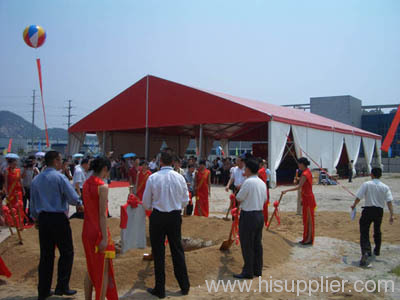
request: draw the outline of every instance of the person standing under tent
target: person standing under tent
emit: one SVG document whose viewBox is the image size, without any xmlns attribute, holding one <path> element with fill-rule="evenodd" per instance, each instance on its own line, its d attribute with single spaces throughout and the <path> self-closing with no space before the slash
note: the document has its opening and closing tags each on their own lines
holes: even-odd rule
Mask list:
<svg viewBox="0 0 400 300">
<path fill-rule="evenodd" d="M 353 178 L 353 172 L 354 164 L 354 160 L 351 160 L 348 165 L 349 179 L 349 183 L 351 183 Z"/>
<path fill-rule="evenodd" d="M 298 167 L 302 172 L 299 183 L 295 188 L 290 189 L 282 191 L 283 195 L 291 191 L 296 191 L 301 189 L 303 212 L 303 239 L 299 244 L 308 245 L 313 245 L 315 234 L 315 212 L 316 204 L 315 197 L 312 190 L 313 178 L 310 170 L 308 167 L 310 163 L 307 158 L 302 157 L 298 161 Z"/>
<path fill-rule="evenodd" d="M 194 188 L 195 192 L 195 197 L 196 199 L 194 215 L 208 217 L 209 215 L 209 197 L 211 194 L 211 176 L 210 172 L 206 167 L 206 161 L 202 159 L 199 163 L 199 166 L 195 174 L 195 180 L 194 178 L 195 186 Z"/>
<path fill-rule="evenodd" d="M 135 193 L 137 197 L 141 200 L 142 200 L 147 181 L 151 174 L 152 174 L 148 167 L 148 162 L 143 160 L 140 164 L 140 170 L 138 171 L 136 185 L 135 184 L 136 193 Z M 146 210 L 146 216 L 150 216 L 152 212 L 151 210 Z"/>
</svg>

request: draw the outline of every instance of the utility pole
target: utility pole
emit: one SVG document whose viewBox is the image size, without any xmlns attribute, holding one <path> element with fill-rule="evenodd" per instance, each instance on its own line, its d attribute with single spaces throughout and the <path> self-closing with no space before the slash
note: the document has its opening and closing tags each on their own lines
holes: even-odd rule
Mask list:
<svg viewBox="0 0 400 300">
<path fill-rule="evenodd" d="M 68 111 L 68 114 L 63 116 L 66 117 L 67 117 L 68 121 L 66 125 L 67 125 L 68 129 L 70 128 L 71 124 L 71 117 L 76 116 L 72 114 L 71 113 L 72 108 L 75 108 L 71 105 L 72 101 L 73 100 L 68 100 L 68 105 L 69 106 L 65 107 Z"/>
<path fill-rule="evenodd" d="M 33 89 L 32 102 L 32 117 L 31 134 L 31 148 L 33 152 L 34 146 L 34 132 L 35 110 L 35 102 L 36 98 L 35 91 L 36 93 L 35 89 Z"/>
</svg>

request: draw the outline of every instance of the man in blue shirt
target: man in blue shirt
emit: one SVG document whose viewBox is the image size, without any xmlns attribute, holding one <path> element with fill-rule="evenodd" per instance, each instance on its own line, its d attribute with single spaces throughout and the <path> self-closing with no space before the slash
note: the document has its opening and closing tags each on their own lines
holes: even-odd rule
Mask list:
<svg viewBox="0 0 400 300">
<path fill-rule="evenodd" d="M 33 180 L 31 187 L 30 211 L 32 217 L 38 226 L 39 232 L 40 251 L 38 299 L 43 300 L 52 295 L 51 286 L 53 272 L 55 252 L 55 246 L 59 249 L 60 255 L 58 266 L 58 279 L 55 294 L 60 296 L 65 295 L 70 296 L 76 294 L 76 290 L 69 290 L 69 282 L 72 269 L 74 252 L 73 247 L 72 234 L 68 218 L 69 205 L 81 206 L 82 204 L 78 195 L 66 177 L 58 171 L 62 166 L 62 159 L 60 153 L 56 151 L 48 151 L 45 156 L 45 163 L 47 168 Z"/>
</svg>

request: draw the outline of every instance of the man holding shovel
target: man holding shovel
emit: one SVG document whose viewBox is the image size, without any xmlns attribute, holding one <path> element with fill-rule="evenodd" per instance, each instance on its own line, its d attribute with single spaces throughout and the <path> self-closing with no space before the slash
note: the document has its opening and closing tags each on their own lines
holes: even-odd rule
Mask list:
<svg viewBox="0 0 400 300">
<path fill-rule="evenodd" d="M 253 158 L 249 158 L 245 160 L 245 175 L 247 178 L 242 185 L 236 197 L 237 200 L 240 204 L 241 211 L 239 225 L 239 231 L 240 241 L 244 265 L 241 273 L 232 275 L 236 278 L 243 279 L 251 279 L 255 276 L 262 276 L 263 258 L 262 234 L 264 223 L 263 206 L 267 199 L 266 186 L 264 182 L 257 175 L 259 168 L 258 161 Z"/>
</svg>

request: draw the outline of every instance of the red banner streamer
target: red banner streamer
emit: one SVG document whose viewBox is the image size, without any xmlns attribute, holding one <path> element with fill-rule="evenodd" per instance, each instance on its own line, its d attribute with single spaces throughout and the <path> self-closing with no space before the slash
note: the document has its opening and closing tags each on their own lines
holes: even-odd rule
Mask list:
<svg viewBox="0 0 400 300">
<path fill-rule="evenodd" d="M 49 147 L 50 147 L 48 133 L 46 118 L 44 102 L 42 84 L 42 79 L 41 66 L 40 59 L 38 58 L 36 59 L 37 65 L 40 85 L 41 95 L 42 108 L 43 112 L 45 129 L 46 141 L 46 146 Z"/>
<path fill-rule="evenodd" d="M 383 151 L 388 152 L 389 150 L 390 145 L 391 145 L 394 138 L 395 134 L 400 122 L 400 104 L 397 110 L 397 111 L 397 112 L 393 120 L 385 139 L 381 148 Z"/>
<path fill-rule="evenodd" d="M 13 139 L 11 137 L 9 140 L 8 149 L 8 153 L 10 153 L 12 149 L 12 143 Z"/>
</svg>

